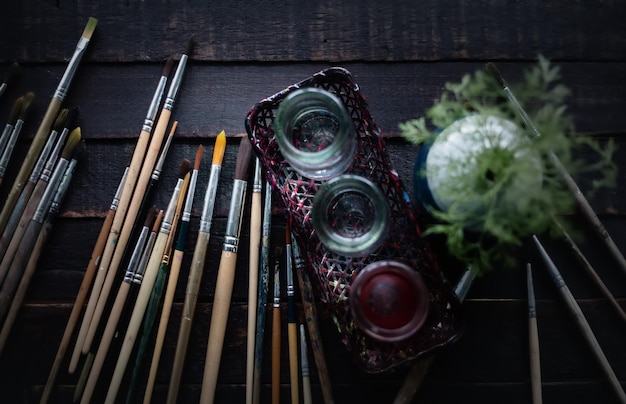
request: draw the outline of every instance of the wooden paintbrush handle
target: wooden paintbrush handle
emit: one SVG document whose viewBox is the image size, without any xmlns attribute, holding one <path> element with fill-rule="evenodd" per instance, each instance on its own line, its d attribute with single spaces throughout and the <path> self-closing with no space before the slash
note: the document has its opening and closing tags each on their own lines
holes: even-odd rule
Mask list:
<svg viewBox="0 0 626 404">
<path fill-rule="evenodd" d="M 272 313 L 273 313 L 272 322 L 272 375 L 271 382 L 272 404 L 278 404 L 280 400 L 280 365 L 281 343 L 281 330 L 280 307 L 274 307 Z"/>
<path fill-rule="evenodd" d="M 249 262 L 248 303 L 247 330 L 246 371 L 246 404 L 252 404 L 254 369 L 254 361 L 256 330 L 256 318 L 258 291 L 259 262 L 261 242 L 262 220 L 262 209 L 261 192 L 253 192 L 251 196 L 250 235 Z"/>
<path fill-rule="evenodd" d="M 207 350 L 202 385 L 200 402 L 205 403 L 213 403 L 219 369 L 225 333 L 231 300 L 237 257 L 237 253 L 226 251 L 222 251 L 216 285 L 215 294 L 211 319 Z"/>
<path fill-rule="evenodd" d="M 288 326 L 289 359 L 290 369 L 291 397 L 292 403 L 299 403 L 299 386 L 298 379 L 299 381 L 298 366 L 298 328 L 296 322 L 289 322 Z"/>
<path fill-rule="evenodd" d="M 536 317 L 529 317 L 529 339 L 531 384 L 533 404 L 542 404 L 542 399 L 541 371 L 540 367 L 539 344 L 537 322 Z"/>
</svg>

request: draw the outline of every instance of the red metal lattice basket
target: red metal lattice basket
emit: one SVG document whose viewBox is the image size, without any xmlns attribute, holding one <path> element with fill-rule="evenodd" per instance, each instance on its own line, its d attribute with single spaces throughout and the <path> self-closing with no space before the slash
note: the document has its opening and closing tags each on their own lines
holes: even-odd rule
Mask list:
<svg viewBox="0 0 626 404">
<path fill-rule="evenodd" d="M 250 109 L 245 122 L 248 136 L 263 167 L 266 180 L 271 184 L 275 198 L 284 209 L 312 279 L 316 280 L 321 291 L 321 297 L 329 307 L 330 312 L 348 350 L 362 369 L 369 373 L 383 372 L 449 343 L 459 337 L 462 329 L 459 303 L 450 285 L 441 273 L 436 257 L 429 246 L 421 236 L 420 227 L 411 207 L 409 197 L 388 157 L 382 136 L 369 111 L 367 103 L 347 69 L 335 67 L 326 69 L 263 100 Z M 357 154 L 346 173 L 366 177 L 379 186 L 389 202 L 391 213 L 391 229 L 387 238 L 380 247 L 365 257 L 346 257 L 334 253 L 319 241 L 311 221 L 311 210 L 316 192 L 323 182 L 303 177 L 286 162 L 274 138 L 274 118 L 281 101 L 294 90 L 310 86 L 317 87 L 332 92 L 341 99 L 353 120 L 358 138 Z M 407 339 L 394 342 L 385 342 L 365 334 L 358 326 L 350 310 L 349 297 L 352 283 L 359 271 L 374 262 L 387 259 L 402 261 L 420 273 L 429 291 L 429 312 L 425 322 L 417 332 Z"/>
</svg>

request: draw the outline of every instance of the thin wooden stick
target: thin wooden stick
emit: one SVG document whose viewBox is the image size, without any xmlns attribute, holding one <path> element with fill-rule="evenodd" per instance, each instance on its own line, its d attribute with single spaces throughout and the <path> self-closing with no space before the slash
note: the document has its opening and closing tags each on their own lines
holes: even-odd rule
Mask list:
<svg viewBox="0 0 626 404">
<path fill-rule="evenodd" d="M 97 24 L 97 19 L 90 17 L 77 44 L 74 52 L 51 100 L 36 133 L 33 138 L 26 156 L 23 161 L 10 192 L 0 214 L 0 234 L 4 229 L 8 219 L 19 196 L 46 142 L 47 137 L 65 98 L 79 64 L 86 50 Z"/>
<path fill-rule="evenodd" d="M 556 266 L 535 234 L 532 239 L 550 275 L 576 323 L 581 333 L 585 339 L 608 379 L 616 395 L 621 403 L 626 403 L 626 395 L 608 360 L 604 354 L 592 330 L 583 313 Z"/>
<path fill-rule="evenodd" d="M 281 309 L 280 305 L 281 301 L 280 290 L 280 258 L 282 254 L 280 247 L 277 247 L 275 254 L 274 283 L 273 295 L 272 324 L 272 350 L 271 373 L 271 388 L 272 404 L 279 404 L 280 400 L 280 375 L 281 339 Z"/>
<path fill-rule="evenodd" d="M 315 298 L 312 285 L 306 269 L 306 264 L 302 256 L 297 241 L 292 243 L 293 261 L 295 265 L 296 273 L 298 280 L 305 317 L 311 345 L 313 352 L 325 404 L 332 404 L 334 401 L 331 382 L 325 358 L 321 335 L 319 331 L 317 309 L 315 303 Z M 296 239 L 292 235 L 292 240 Z"/>
<path fill-rule="evenodd" d="M 265 184 L 265 197 L 263 211 L 263 219 L 261 245 L 258 293 L 256 313 L 256 329 L 254 363 L 253 386 L 253 404 L 260 404 L 260 393 L 261 377 L 263 354 L 263 345 L 269 282 L 269 252 L 271 229 L 272 205 L 272 198 L 271 187 L 267 181 Z"/>
<path fill-rule="evenodd" d="M 205 192 L 203 209 L 201 217 L 199 229 L 187 282 L 184 303 L 172 369 L 167 397 L 167 403 L 176 403 L 180 381 L 182 373 L 198 295 L 206 257 L 214 208 L 221 169 L 226 146 L 226 139 L 225 132 L 221 131 L 216 140 L 208 184 Z M 158 362 L 153 357 L 149 378 L 149 386 L 144 397 L 144 403 L 150 403 Z"/>
<path fill-rule="evenodd" d="M 553 166 L 558 170 L 565 184 L 575 199 L 583 215 L 590 223 L 616 260 L 621 270 L 626 274 L 626 259 L 615 243 L 578 186 L 573 178 L 567 171 L 558 157 L 554 152 L 550 151 L 548 157 Z M 535 137 L 541 137 L 540 133 L 509 87 L 496 67 L 494 63 L 487 63 L 487 70 L 497 79 L 510 103 L 514 106 L 527 128 L 530 129 Z"/>
<path fill-rule="evenodd" d="M 541 378 L 540 355 L 537 321 L 537 316 L 534 289 L 531 264 L 527 262 L 527 279 L 528 301 L 529 335 L 529 351 L 530 359 L 531 381 L 531 387 L 533 404 L 542 404 L 542 389 Z"/>
<path fill-rule="evenodd" d="M 165 249 L 167 245 L 171 227 L 178 201 L 178 196 L 183 185 L 183 180 L 179 178 L 173 193 L 152 251 L 132 313 L 124 338 L 111 381 L 105 399 L 105 403 L 114 403 L 116 399 L 125 371 L 136 341 L 142 322 L 156 279 Z M 87 404 L 89 401 L 83 403 Z"/>
<path fill-rule="evenodd" d="M 259 269 L 259 257 L 261 244 L 262 222 L 262 191 L 261 168 L 259 159 L 255 157 L 255 166 L 253 186 L 253 192 L 251 198 L 249 262 L 248 303 L 247 331 L 246 370 L 246 404 L 252 404 L 253 398 L 254 361 L 256 328 L 256 321 Z"/>
<path fill-rule="evenodd" d="M 99 262 L 98 268 L 83 319 L 81 323 L 68 369 L 68 373 L 74 373 L 78 363 L 87 334 L 102 288 L 117 242 L 135 187 L 143 162 L 150 138 L 154 121 L 161 101 L 173 62 L 170 57 L 164 68 L 154 93 L 134 150 L 120 197 L 117 210 Z"/>
<path fill-rule="evenodd" d="M 252 146 L 248 139 L 243 138 L 240 142 L 235 170 L 231 201 L 217 279 L 211 319 L 200 400 L 204 403 L 212 403 L 214 398 L 226 327 L 231 300 L 237 259 L 238 246 L 240 234 L 241 220 L 243 213 L 247 183 L 248 169 L 251 158 Z"/>
</svg>

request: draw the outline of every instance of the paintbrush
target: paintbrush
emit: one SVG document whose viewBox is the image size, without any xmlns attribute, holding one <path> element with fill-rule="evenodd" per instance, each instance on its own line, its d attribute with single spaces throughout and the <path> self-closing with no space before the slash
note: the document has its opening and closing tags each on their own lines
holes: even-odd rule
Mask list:
<svg viewBox="0 0 626 404">
<path fill-rule="evenodd" d="M 203 272 L 210 235 L 213 213 L 223 158 L 226 146 L 226 134 L 222 130 L 216 139 L 208 184 L 205 192 L 203 208 L 201 216 L 199 229 L 187 282 L 183 309 L 179 329 L 167 396 L 167 403 L 176 403 L 180 381 L 182 373 L 198 295 Z M 151 396 L 159 360 L 153 359 L 150 372 L 148 385 L 144 399 L 144 403 L 149 403 Z"/>
<path fill-rule="evenodd" d="M 246 353 L 247 357 L 246 376 L 246 404 L 252 404 L 253 389 L 254 367 L 255 338 L 256 334 L 256 315 L 258 287 L 259 261 L 262 226 L 261 219 L 262 221 L 262 191 L 261 168 L 259 159 L 255 157 L 255 166 L 251 202 L 250 227 L 249 262 L 248 300 L 247 333 L 247 348 Z"/>
<path fill-rule="evenodd" d="M 188 58 L 193 49 L 193 40 L 189 40 L 185 51 L 182 55 L 166 96 L 143 163 L 134 191 L 132 199 L 127 211 L 121 231 L 118 238 L 112 258 L 107 268 L 107 272 L 93 316 L 88 334 L 96 331 L 102 312 L 106 305 L 109 294 L 117 274 L 118 269 L 124 257 L 125 249 L 136 221 L 143 197 L 146 192 L 157 158 L 162 147 L 164 137 L 180 87 Z M 87 346 L 82 346 L 84 351 Z"/>
<path fill-rule="evenodd" d="M 23 96 L 19 96 L 15 101 L 13 105 L 10 113 L 9 118 L 0 137 L 0 157 L 5 150 L 6 145 L 16 123 L 20 113 L 22 107 L 23 101 Z"/>
<path fill-rule="evenodd" d="M 125 179 L 128 173 L 128 166 L 125 170 L 106 215 L 92 252 L 91 258 L 87 266 L 65 329 L 51 369 L 40 400 L 40 404 L 44 404 L 48 402 L 62 362 L 77 324 L 90 288 L 105 244 L 116 212 L 119 199 Z"/>
<path fill-rule="evenodd" d="M 252 152 L 252 144 L 245 138 L 240 141 L 235 171 L 234 179 L 224 241 L 218 271 L 208 342 L 201 392 L 201 402 L 213 402 L 221 358 L 225 332 L 231 300 L 236 266 L 241 224 L 246 192 L 248 171 Z"/>
<path fill-rule="evenodd" d="M 77 108 L 73 108 L 72 110 L 64 109 L 60 112 L 53 128 L 35 166 L 16 203 L 2 235 L 0 239 L 0 256 L 3 255 L 13 234 L 32 195 L 36 195 L 34 200 L 39 199 L 41 194 L 61 152 L 65 140 L 70 131 L 74 126 L 77 114 Z M 35 192 L 37 185 L 41 177 L 42 179 L 41 183 Z M 45 169 L 45 176 L 41 176 Z"/>
<path fill-rule="evenodd" d="M 430 368 L 434 362 L 436 355 L 430 355 L 416 362 L 415 362 L 405 377 L 405 379 L 394 400 L 393 404 L 406 404 L 410 402 L 420 386 Z M 474 281 L 476 274 L 471 268 L 466 268 L 455 286 L 455 293 L 461 303 L 466 299 L 470 288 Z"/>
<path fill-rule="evenodd" d="M 288 223 L 285 229 L 286 261 L 287 304 L 288 314 L 287 318 L 288 326 L 289 359 L 290 369 L 291 393 L 291 398 L 293 403 L 299 403 L 298 368 L 298 343 L 296 315 L 293 277 L 292 258 L 292 250 L 291 241 L 290 226 Z"/>
<path fill-rule="evenodd" d="M 561 162 L 557 155 L 553 152 L 549 152 L 548 157 L 553 166 L 558 170 L 562 177 L 565 184 L 575 199 L 582 213 L 596 231 L 618 263 L 622 271 L 626 274 L 626 260 L 617 246 L 576 183 Z M 496 78 L 503 90 L 507 98 L 517 111 L 526 127 L 530 130 L 535 137 L 540 137 L 541 135 L 526 112 L 508 86 L 501 74 L 493 63 L 486 63 L 487 70 Z"/>
<path fill-rule="evenodd" d="M 92 319 L 112 255 L 117 245 L 117 240 L 127 212 L 143 162 L 150 138 L 154 121 L 164 93 L 167 82 L 173 63 L 173 58 L 168 58 L 153 95 L 147 112 L 128 168 L 128 172 L 119 199 L 117 211 L 110 229 L 100 260 L 91 293 L 89 297 L 87 307 L 80 328 L 68 369 L 69 373 L 73 373 L 77 366 L 88 329 Z"/>
<path fill-rule="evenodd" d="M 579 262 L 583 267 L 591 278 L 599 288 L 623 320 L 626 321 L 626 313 L 612 294 L 609 289 L 603 281 L 572 238 L 559 221 L 554 217 L 554 221 L 562 232 L 565 241 Z"/>
<path fill-rule="evenodd" d="M 188 225 L 193 198 L 193 193 L 188 205 L 186 202 L 192 175 L 196 178 L 202 154 L 202 145 L 197 150 L 193 171 L 187 173 L 180 191 L 172 226 L 166 245 L 165 250 L 152 291 L 144 317 L 141 335 L 135 356 L 135 362 L 131 374 L 127 390 L 126 403 L 132 403 L 136 402 L 135 395 L 135 391 L 140 375 L 143 371 L 144 363 L 150 341 L 154 335 L 154 324 L 162 304 L 163 292 L 165 288 L 165 284 L 168 279 L 171 262 L 171 257 L 174 247 L 175 236 L 184 206 L 189 208 L 188 216 L 186 222 Z"/>
<path fill-rule="evenodd" d="M 23 256 L 27 261 L 18 283 L 16 287 L 5 319 L 0 334 L 0 353 L 2 352 L 7 340 L 33 275 L 37 266 L 37 263 L 43 247 L 51 231 L 53 222 L 59 212 L 60 206 L 67 192 L 78 161 L 84 150 L 84 140 L 76 149 L 71 160 L 67 166 L 51 200 L 47 212 L 38 213 L 32 220 L 37 221 L 41 220 L 41 225 L 31 248 L 24 252 Z M 3 291 L 6 285 L 11 281 L 8 277 L 2 287 Z"/>
<path fill-rule="evenodd" d="M 4 176 L 14 150 L 16 143 L 26 119 L 26 116 L 34 99 L 34 93 L 30 92 L 23 96 L 22 104 L 19 115 L 2 153 L 0 157 L 0 184 L 2 183 Z"/>
<path fill-rule="evenodd" d="M 104 281 L 101 293 L 93 313 L 92 320 L 87 331 L 83 347 L 83 352 L 91 347 L 97 331 L 102 316 L 107 306 L 107 299 L 113 284 L 117 276 L 117 268 L 128 260 L 127 256 L 132 253 L 132 242 L 137 238 L 137 234 L 132 237 L 127 238 L 122 243 L 119 239 L 115 248 L 114 256 Z M 177 127 L 178 121 L 174 121 L 168 137 L 157 162 L 153 170 L 148 184 L 145 190 L 141 190 L 139 184 L 135 190 L 135 195 L 143 195 L 138 210 L 134 211 L 135 196 L 133 196 L 122 230 L 122 234 L 127 234 L 125 230 L 135 234 L 141 231 L 141 223 L 136 220 L 136 218 L 144 218 L 147 211 L 152 201 L 169 148 L 173 136 Z M 179 174 L 184 170 L 188 171 L 189 168 L 186 161 Z M 140 177 L 138 184 L 143 180 Z"/>
<path fill-rule="evenodd" d="M 279 246 L 275 251 L 274 282 L 272 312 L 272 358 L 271 367 L 272 371 L 271 378 L 271 382 L 272 404 L 278 404 L 280 400 L 280 367 L 281 345 L 281 320 L 280 305 L 281 301 L 280 290 L 280 259 L 282 252 Z"/>
<path fill-rule="evenodd" d="M 90 17 L 78 42 L 74 52 L 49 104 L 45 114 L 32 140 L 28 151 L 24 159 L 0 214 L 0 233 L 4 230 L 8 219 L 13 208 L 44 146 L 51 127 L 54 122 L 63 102 L 82 57 L 86 51 L 89 42 L 97 24 L 97 19 Z"/>
<path fill-rule="evenodd" d="M 529 340 L 531 380 L 532 398 L 534 404 L 542 404 L 541 381 L 540 355 L 537 322 L 537 316 L 531 264 L 527 262 L 527 282 L 528 304 L 529 334 Z"/>
<path fill-rule="evenodd" d="M 106 324 L 93 360 L 90 364 L 89 376 L 84 387 L 82 395 L 91 397 L 95 388 L 105 361 L 116 333 L 120 319 L 129 296 L 132 286 L 137 283 L 141 283 L 142 270 L 140 268 L 140 261 L 143 252 L 146 248 L 147 241 L 149 237 L 151 227 L 155 222 L 155 217 L 157 213 L 156 207 L 152 207 L 148 212 L 143 226 L 128 264 L 122 284 L 119 288 Z"/>
<path fill-rule="evenodd" d="M 308 360 L 306 336 L 305 331 L 304 324 L 301 323 L 299 327 L 300 329 L 300 342 L 301 364 L 302 383 L 303 391 L 303 404 L 312 404 L 312 395 L 311 390 L 309 369 Z"/>
<path fill-rule="evenodd" d="M 40 181 L 43 181 L 43 185 L 41 195 L 35 193 L 39 187 L 39 182 L 36 188 L 32 195 L 12 236 L 8 246 L 0 264 L 0 282 L 4 282 L 4 280 L 10 267 L 13 257 L 19 246 L 23 236 L 30 221 L 37 210 L 40 202 L 44 196 L 48 196 L 50 188 L 55 185 L 55 181 L 59 181 L 76 148 L 80 141 L 81 135 L 80 127 L 76 127 L 71 133 L 64 147 L 60 157 L 49 179 L 44 178 L 44 172 Z"/>
<path fill-rule="evenodd" d="M 321 336 L 319 331 L 317 309 L 315 305 L 315 298 L 312 285 L 306 268 L 306 264 L 300 252 L 299 246 L 297 242 L 292 243 L 293 260 L 301 294 L 301 299 L 305 315 L 307 327 L 317 369 L 324 401 L 327 404 L 334 402 L 331 383 L 328 370 L 325 359 Z M 292 235 L 292 240 L 296 239 Z"/>
<path fill-rule="evenodd" d="M 543 261 L 546 268 L 568 308 L 578 327 L 609 380 L 610 384 L 621 403 L 626 403 L 626 395 L 608 360 L 604 354 L 591 328 L 578 304 L 566 284 L 558 269 L 535 234 L 532 239 Z"/>
<path fill-rule="evenodd" d="M 165 335 L 174 299 L 184 252 L 194 198 L 199 168 L 203 153 L 203 148 L 201 144 L 197 150 L 194 164 L 188 189 L 175 248 L 173 255 L 173 259 L 170 265 L 170 272 L 165 297 L 163 303 L 151 361 L 149 369 L 149 373 L 144 394 L 144 402 L 150 402 L 159 361 L 165 339 Z"/>
<path fill-rule="evenodd" d="M 271 226 L 271 208 L 272 200 L 271 187 L 267 181 L 265 184 L 265 197 L 263 211 L 263 219 L 261 244 L 258 293 L 256 311 L 256 324 L 255 347 L 254 364 L 253 387 L 253 404 L 260 404 L 260 392 L 261 376 L 263 353 L 263 346 L 266 311 L 269 282 L 269 253 Z"/>
<path fill-rule="evenodd" d="M 149 260 L 147 264 L 141 285 L 122 344 L 122 345 L 105 399 L 105 403 L 114 403 L 120 387 L 128 362 L 136 341 L 148 303 L 151 293 L 155 283 L 159 268 L 169 237 L 180 193 L 184 180 L 179 178 L 173 192 L 165 214 Z M 89 400 L 84 400 L 85 396 L 83 396 L 83 402 L 88 404 Z"/>
<path fill-rule="evenodd" d="M 12 83 L 16 79 L 19 74 L 19 65 L 17 62 L 13 62 L 8 68 L 2 83 L 0 85 L 0 97 L 3 95 L 6 90 L 6 89 L 10 83 Z"/>
</svg>

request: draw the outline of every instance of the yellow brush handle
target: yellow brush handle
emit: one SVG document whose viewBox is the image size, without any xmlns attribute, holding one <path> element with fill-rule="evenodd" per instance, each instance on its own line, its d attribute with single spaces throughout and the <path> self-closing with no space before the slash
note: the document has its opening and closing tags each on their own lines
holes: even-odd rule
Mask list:
<svg viewBox="0 0 626 404">
<path fill-rule="evenodd" d="M 215 294 L 211 319 L 205 365 L 203 377 L 200 402 L 207 404 L 213 402 L 221 358 L 224 338 L 229 311 L 236 267 L 237 256 L 236 252 L 222 251 L 216 284 Z"/>
</svg>

